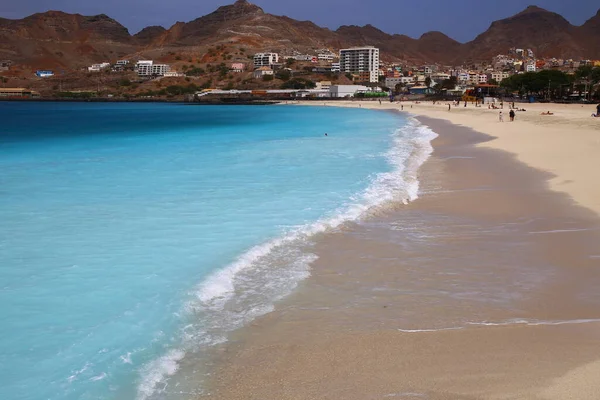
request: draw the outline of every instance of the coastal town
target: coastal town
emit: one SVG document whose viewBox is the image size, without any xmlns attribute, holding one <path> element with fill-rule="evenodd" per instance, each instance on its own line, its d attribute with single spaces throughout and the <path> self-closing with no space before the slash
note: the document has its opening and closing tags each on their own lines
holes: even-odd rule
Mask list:
<svg viewBox="0 0 600 400">
<path fill-rule="evenodd" d="M 173 63 L 150 60 L 123 59 L 92 64 L 79 71 L 70 72 L 45 69 L 35 70 L 26 81 L 31 88 L 13 87 L 12 62 L 8 60 L 0 62 L 0 98 L 32 98 L 45 97 L 80 98 L 169 99 L 198 94 L 205 95 L 212 92 L 223 94 L 239 94 L 243 91 L 257 95 L 272 94 L 278 97 L 333 98 L 402 96 L 413 99 L 439 95 L 461 99 L 475 97 L 484 93 L 514 97 L 531 96 L 545 90 L 543 97 L 561 101 L 575 100 L 591 100 L 599 96 L 600 60 L 580 60 L 537 57 L 532 49 L 511 48 L 487 61 L 469 65 L 454 66 L 435 64 L 413 64 L 382 61 L 379 48 L 366 46 L 343 49 L 319 49 L 310 55 L 298 52 L 282 53 L 264 51 L 248 55 L 242 50 L 235 51 L 222 46 L 209 50 L 213 63 L 195 63 L 192 58 L 182 62 L 182 57 L 175 55 Z M 515 82 L 520 78 L 534 78 L 538 75 L 544 77 L 544 88 L 516 87 Z M 83 75 L 89 83 L 72 88 L 72 75 Z M 44 81 L 52 83 L 51 87 L 44 86 Z"/>
</svg>

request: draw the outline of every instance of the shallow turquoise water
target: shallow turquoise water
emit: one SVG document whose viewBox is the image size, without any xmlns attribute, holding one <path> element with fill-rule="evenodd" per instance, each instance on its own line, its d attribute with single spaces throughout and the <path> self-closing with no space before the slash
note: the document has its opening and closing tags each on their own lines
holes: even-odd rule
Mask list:
<svg viewBox="0 0 600 400">
<path fill-rule="evenodd" d="M 388 200 L 403 201 L 415 196 L 417 183 L 410 171 L 427 156 L 430 133 L 396 114 L 359 110 L 310 107 L 206 107 L 160 104 L 0 103 L 0 249 L 0 399 L 147 399 L 167 394 L 168 381 L 185 355 L 227 339 L 227 332 L 270 310 L 273 302 L 289 293 L 307 275 L 314 256 L 302 252 L 302 245 L 312 234 L 362 216 L 370 208 Z"/>
</svg>

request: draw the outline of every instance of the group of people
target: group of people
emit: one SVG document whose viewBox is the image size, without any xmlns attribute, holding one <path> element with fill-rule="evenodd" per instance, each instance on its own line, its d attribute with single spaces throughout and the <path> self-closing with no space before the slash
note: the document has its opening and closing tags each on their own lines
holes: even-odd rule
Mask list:
<svg viewBox="0 0 600 400">
<path fill-rule="evenodd" d="M 516 115 L 514 110 L 512 108 L 509 112 L 509 114 L 510 122 L 514 122 L 515 118 Z M 504 115 L 502 111 L 500 111 L 499 114 L 499 120 L 500 122 L 504 122 Z"/>
</svg>

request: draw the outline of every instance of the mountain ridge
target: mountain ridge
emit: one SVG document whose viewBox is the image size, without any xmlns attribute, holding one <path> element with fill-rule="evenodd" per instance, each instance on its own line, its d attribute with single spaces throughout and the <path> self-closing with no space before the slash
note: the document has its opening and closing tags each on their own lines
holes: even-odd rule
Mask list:
<svg viewBox="0 0 600 400">
<path fill-rule="evenodd" d="M 167 28 L 160 26 L 149 26 L 132 35 L 124 25 L 104 14 L 86 16 L 55 11 L 34 14 L 21 19 L 0 18 L 0 59 L 8 59 L 34 67 L 72 67 L 147 51 L 153 56 L 166 49 L 191 52 L 217 44 L 244 46 L 260 51 L 313 51 L 320 48 L 337 48 L 361 45 L 374 45 L 381 49 L 382 59 L 422 63 L 461 64 L 465 61 L 488 60 L 496 54 L 505 53 L 511 47 L 532 48 L 537 56 L 548 57 L 600 59 L 600 11 L 580 26 L 573 25 L 560 15 L 533 5 L 510 17 L 492 22 L 487 30 L 468 42 L 462 44 L 440 31 L 425 32 L 418 39 L 400 34 L 389 34 L 370 24 L 362 26 L 344 25 L 335 30 L 321 27 L 310 21 L 301 21 L 285 16 L 272 15 L 246 0 L 238 0 L 234 3 L 219 7 L 213 12 L 186 22 L 178 22 Z"/>
</svg>

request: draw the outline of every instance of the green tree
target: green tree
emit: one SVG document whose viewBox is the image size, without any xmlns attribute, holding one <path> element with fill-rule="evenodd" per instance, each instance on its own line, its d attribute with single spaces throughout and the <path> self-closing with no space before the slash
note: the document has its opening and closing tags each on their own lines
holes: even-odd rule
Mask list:
<svg viewBox="0 0 600 400">
<path fill-rule="evenodd" d="M 451 90 L 455 88 L 457 84 L 457 78 L 456 76 L 452 76 L 448 79 L 446 79 L 442 81 L 440 85 L 440 89 L 444 89 Z"/>
<path fill-rule="evenodd" d="M 283 70 L 279 70 L 276 75 L 276 78 L 281 80 L 285 82 L 291 79 L 291 73 L 290 71 L 286 69 L 281 69 Z"/>
</svg>

